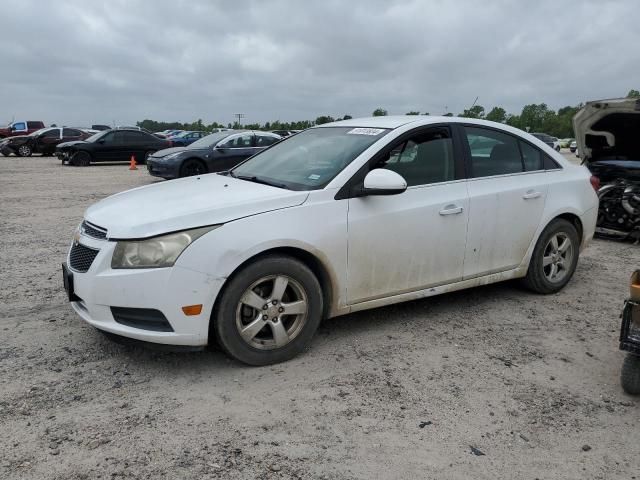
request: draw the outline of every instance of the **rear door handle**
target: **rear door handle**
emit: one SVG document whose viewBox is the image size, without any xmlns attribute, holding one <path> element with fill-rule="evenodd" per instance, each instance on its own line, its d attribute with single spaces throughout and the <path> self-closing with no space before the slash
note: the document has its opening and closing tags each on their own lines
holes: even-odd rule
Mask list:
<svg viewBox="0 0 640 480">
<path fill-rule="evenodd" d="M 523 196 L 523 199 L 533 199 L 538 198 L 541 196 L 541 192 L 532 190 L 528 190 Z"/>
<path fill-rule="evenodd" d="M 463 207 L 458 206 L 451 204 L 452 205 L 447 205 L 444 209 L 439 211 L 439 214 L 443 216 L 445 215 L 449 215 L 462 213 L 463 209 Z"/>
</svg>

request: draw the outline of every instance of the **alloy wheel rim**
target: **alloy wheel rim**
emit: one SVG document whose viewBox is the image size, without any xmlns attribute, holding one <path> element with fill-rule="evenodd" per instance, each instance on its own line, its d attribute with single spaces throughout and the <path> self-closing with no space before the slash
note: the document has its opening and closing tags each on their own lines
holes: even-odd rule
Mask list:
<svg viewBox="0 0 640 480">
<path fill-rule="evenodd" d="M 21 146 L 20 148 L 19 146 L 19 152 L 21 156 L 28 156 L 30 152 L 30 151 L 29 147 L 25 146 Z"/>
<path fill-rule="evenodd" d="M 543 272 L 547 280 L 553 283 L 558 283 L 564 280 L 568 273 L 571 267 L 574 253 L 574 248 L 570 237 L 565 232 L 558 232 L 551 237 L 545 247 L 543 255 L 542 264 Z"/>
<path fill-rule="evenodd" d="M 261 278 L 250 285 L 242 295 L 236 309 L 236 328 L 243 341 L 254 348 L 262 350 L 273 350 L 285 347 L 298 336 L 305 326 L 308 316 L 308 298 L 302 286 L 294 279 L 285 275 L 269 275 Z"/>
</svg>

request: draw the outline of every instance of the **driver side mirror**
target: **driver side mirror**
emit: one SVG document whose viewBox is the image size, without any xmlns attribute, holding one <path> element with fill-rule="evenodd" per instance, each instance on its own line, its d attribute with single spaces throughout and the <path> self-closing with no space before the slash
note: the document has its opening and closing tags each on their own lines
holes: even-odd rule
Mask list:
<svg viewBox="0 0 640 480">
<path fill-rule="evenodd" d="M 365 177 L 363 187 L 360 191 L 358 196 L 379 195 L 393 195 L 403 193 L 407 188 L 407 182 L 402 176 L 395 172 L 387 169 L 378 168 L 370 171 Z"/>
</svg>

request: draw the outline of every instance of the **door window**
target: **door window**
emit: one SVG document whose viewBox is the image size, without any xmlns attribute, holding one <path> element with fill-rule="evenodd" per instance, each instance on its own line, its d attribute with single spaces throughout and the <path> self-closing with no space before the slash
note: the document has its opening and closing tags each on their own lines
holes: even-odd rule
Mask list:
<svg viewBox="0 0 640 480">
<path fill-rule="evenodd" d="M 519 173 L 524 171 L 523 164 L 517 139 L 513 136 L 492 130 L 475 127 L 464 127 L 471 155 L 471 173 L 474 178 L 508 174 Z"/>
<path fill-rule="evenodd" d="M 222 147 L 227 148 L 248 148 L 252 147 L 253 134 L 244 134 L 233 137 L 222 144 Z"/>
<path fill-rule="evenodd" d="M 81 136 L 81 132 L 79 130 L 75 129 L 68 128 L 64 128 L 63 131 L 63 137 L 77 137 Z"/>
<path fill-rule="evenodd" d="M 522 141 L 519 142 L 525 169 L 525 171 L 534 171 L 543 169 L 543 157 L 541 152 L 536 148 Z"/>
<path fill-rule="evenodd" d="M 44 132 L 41 136 L 41 138 L 60 138 L 60 130 L 58 129 L 54 129 Z"/>
<path fill-rule="evenodd" d="M 128 145 L 138 145 L 146 143 L 146 136 L 144 133 L 133 131 L 125 131 L 121 132 L 116 132 L 123 135 L 124 143 Z"/>
<path fill-rule="evenodd" d="M 385 168 L 396 172 L 406 180 L 408 186 L 422 185 L 455 180 L 455 171 L 452 141 L 449 129 L 445 127 L 439 127 L 424 131 L 394 146 L 388 154 L 384 156 L 382 160 L 376 164 L 373 168 Z"/>
<path fill-rule="evenodd" d="M 15 130 L 26 130 L 26 125 L 24 122 L 20 122 L 18 123 L 14 123 L 13 126 Z"/>
<path fill-rule="evenodd" d="M 256 138 L 256 147 L 266 147 L 271 145 L 279 140 L 277 137 L 264 135 L 257 135 Z"/>
</svg>

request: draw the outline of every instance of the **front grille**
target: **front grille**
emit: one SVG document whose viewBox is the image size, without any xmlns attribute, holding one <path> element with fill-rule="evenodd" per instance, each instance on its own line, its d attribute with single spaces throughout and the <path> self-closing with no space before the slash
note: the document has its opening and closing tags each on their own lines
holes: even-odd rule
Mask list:
<svg viewBox="0 0 640 480">
<path fill-rule="evenodd" d="M 83 221 L 81 227 L 81 231 L 86 235 L 98 239 L 107 239 L 107 230 L 103 228 L 85 221 Z"/>
<path fill-rule="evenodd" d="M 70 267 L 75 271 L 84 273 L 88 271 L 92 263 L 99 252 L 99 250 L 93 249 L 75 242 L 70 251 Z"/>
</svg>

